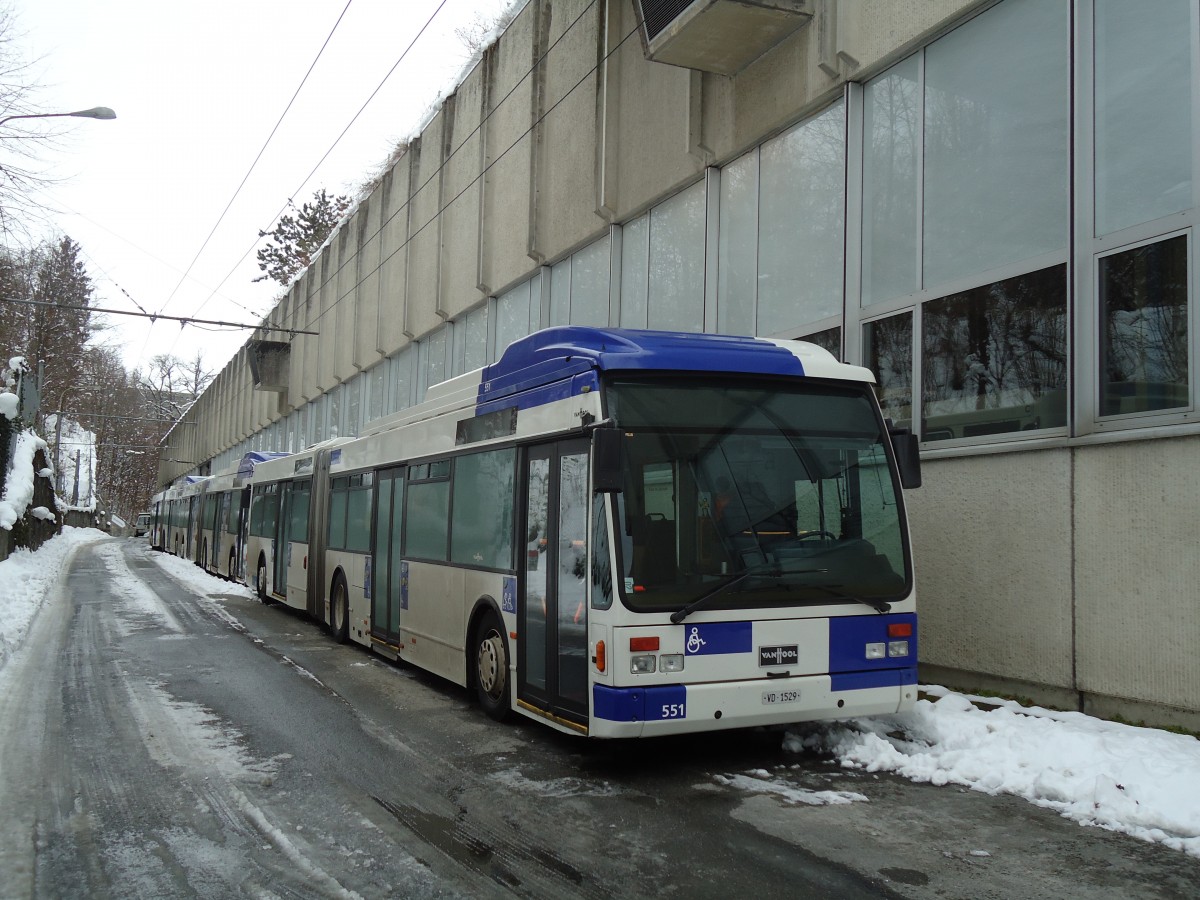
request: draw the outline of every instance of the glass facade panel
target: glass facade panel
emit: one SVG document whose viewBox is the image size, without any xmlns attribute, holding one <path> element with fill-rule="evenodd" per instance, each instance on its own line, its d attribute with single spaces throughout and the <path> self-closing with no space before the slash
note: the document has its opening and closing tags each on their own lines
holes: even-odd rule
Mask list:
<svg viewBox="0 0 1200 900">
<path fill-rule="evenodd" d="M 503 569 L 512 568 L 512 533 L 515 481 L 515 449 L 506 449 L 462 456 L 456 460 L 454 479 L 455 485 L 451 561 L 466 565 Z"/>
<path fill-rule="evenodd" d="M 919 77 L 920 56 L 915 54 L 865 86 L 864 113 L 862 256 L 862 305 L 867 305 L 916 291 L 920 286 L 918 264 L 920 165 L 922 106 Z"/>
<path fill-rule="evenodd" d="M 346 436 L 357 436 L 362 422 L 362 391 L 363 377 L 359 375 L 347 382 L 345 388 L 345 413 L 342 433 Z"/>
<path fill-rule="evenodd" d="M 1068 244 L 1070 5 L 1032 0 L 1008 0 L 962 26 L 927 48 L 924 138 L 924 284 L 926 288 L 1054 251 L 1065 250 Z"/>
<path fill-rule="evenodd" d="M 504 349 L 511 343 L 529 333 L 531 284 L 527 281 L 497 298 L 496 305 L 496 357 L 502 356 Z"/>
<path fill-rule="evenodd" d="M 569 322 L 574 325 L 603 326 L 608 324 L 609 298 L 610 240 L 606 237 L 575 253 L 572 257 Z"/>
<path fill-rule="evenodd" d="M 428 388 L 445 380 L 447 376 L 447 328 L 442 328 L 418 341 L 418 402 L 423 401 Z"/>
<path fill-rule="evenodd" d="M 757 333 L 772 334 L 840 314 L 843 307 L 845 160 L 846 151 L 844 106 L 841 102 L 761 147 L 760 164 Z"/>
<path fill-rule="evenodd" d="M 705 184 L 701 182 L 651 210 L 648 279 L 649 302 L 647 325 L 653 329 L 687 332 L 701 331 L 703 326 L 705 231 Z"/>
<path fill-rule="evenodd" d="M 923 440 L 929 441 L 980 436 L 1065 426 L 1067 407 L 1067 272 L 1064 264 L 952 295 L 924 305 L 922 312 L 922 356 Z"/>
<path fill-rule="evenodd" d="M 385 391 L 387 366 L 384 360 L 374 366 L 367 374 L 369 378 L 369 395 L 367 405 L 366 421 L 372 421 L 382 417 L 384 413 Z"/>
<path fill-rule="evenodd" d="M 754 335 L 757 289 L 758 221 L 758 152 L 754 151 L 732 162 L 722 170 L 718 251 L 718 286 L 717 309 L 718 331 L 722 333 Z"/>
<path fill-rule="evenodd" d="M 625 224 L 622 229 L 621 277 L 620 284 L 621 303 L 620 326 L 627 328 L 647 328 L 647 318 L 648 256 L 649 214 L 645 214 Z"/>
<path fill-rule="evenodd" d="M 1189 405 L 1188 310 L 1188 249 L 1186 236 L 1181 236 L 1103 257 L 1099 262 L 1098 284 L 1101 322 L 1100 409 L 1101 415 L 1117 415 L 1183 407 Z"/>
<path fill-rule="evenodd" d="M 897 425 L 908 426 L 912 417 L 913 380 L 913 313 L 907 312 L 901 314 L 863 324 L 863 345 L 864 365 L 874 372 L 877 380 L 876 391 L 884 416 L 892 419 Z"/>
<path fill-rule="evenodd" d="M 395 412 L 409 407 L 412 403 L 413 369 L 413 361 L 415 357 L 411 344 L 394 357 L 391 362 L 391 390 L 388 402 L 388 412 Z"/>
<path fill-rule="evenodd" d="M 466 316 L 463 365 L 463 371 L 471 371 L 481 368 L 487 364 L 487 345 L 488 307 L 486 304 Z"/>
<path fill-rule="evenodd" d="M 1196 5 L 1188 0 L 1160 0 L 1146 4 L 1098 0 L 1095 9 L 1095 123 L 1096 233 L 1102 235 L 1193 207 L 1193 116 L 1195 81 L 1192 58 L 1192 9 Z"/>
<path fill-rule="evenodd" d="M 568 258 L 553 266 L 551 272 L 551 287 L 550 326 L 570 324 L 571 298 L 571 279 L 572 259 Z"/>
<path fill-rule="evenodd" d="M 799 340 L 815 344 L 831 353 L 838 360 L 842 360 L 841 345 L 841 327 L 836 327 L 800 336 Z"/>
</svg>

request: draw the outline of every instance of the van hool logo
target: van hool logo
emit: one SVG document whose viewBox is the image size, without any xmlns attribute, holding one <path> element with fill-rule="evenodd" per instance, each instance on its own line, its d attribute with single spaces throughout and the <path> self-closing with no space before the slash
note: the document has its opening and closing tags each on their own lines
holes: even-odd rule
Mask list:
<svg viewBox="0 0 1200 900">
<path fill-rule="evenodd" d="M 798 663 L 798 645 L 784 645 L 780 646 L 759 646 L 759 667 L 793 665 Z"/>
</svg>

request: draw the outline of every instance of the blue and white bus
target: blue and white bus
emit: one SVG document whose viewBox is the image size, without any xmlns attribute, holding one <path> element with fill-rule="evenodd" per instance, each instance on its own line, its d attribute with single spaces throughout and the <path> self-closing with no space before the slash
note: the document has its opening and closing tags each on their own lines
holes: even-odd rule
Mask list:
<svg viewBox="0 0 1200 900">
<path fill-rule="evenodd" d="M 869 370 L 840 363 L 823 349 L 800 341 L 560 326 L 511 343 L 495 364 L 431 387 L 423 404 L 374 423 L 364 434 L 260 465 L 254 473 L 246 562 L 263 598 L 277 597 L 322 621 L 339 641 L 351 640 L 471 688 L 493 719 L 525 714 L 564 732 L 610 738 L 649 736 L 898 712 L 916 701 L 916 598 L 902 487 L 920 485 L 915 439 L 882 419 Z"/>
</svg>

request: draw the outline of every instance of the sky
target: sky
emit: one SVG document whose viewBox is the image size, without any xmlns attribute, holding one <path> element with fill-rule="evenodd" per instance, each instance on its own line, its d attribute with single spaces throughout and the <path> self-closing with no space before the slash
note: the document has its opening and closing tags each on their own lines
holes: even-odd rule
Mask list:
<svg viewBox="0 0 1200 900">
<path fill-rule="evenodd" d="M 98 306 L 239 323 L 259 321 L 284 289 L 273 282 L 253 283 L 261 273 L 254 252 L 291 197 L 298 208 L 319 189 L 352 195 L 377 172 L 396 144 L 416 133 L 438 101 L 469 70 L 472 55 L 455 30 L 490 23 L 515 0 L 226 0 L 166 3 L 156 0 L 7 0 L 14 14 L 17 44 L 29 61 L 38 112 L 65 112 L 106 105 L 117 113 L 115 121 L 63 118 L 49 120 L 61 136 L 58 148 L 41 162 L 39 171 L 53 182 L 36 197 L 52 212 L 40 233 L 68 235 L 82 246 Z M 105 337 L 131 370 L 164 352 L 190 360 L 200 351 L 208 369 L 218 372 L 248 337 L 249 330 L 212 329 L 113 315 Z"/>
<path fill-rule="evenodd" d="M 828 753 L 843 768 L 870 772 L 887 772 L 949 790 L 968 789 L 992 795 L 1013 795 L 1077 822 L 1082 827 L 1099 827 L 1163 845 L 1200 859 L 1200 740 L 1187 735 L 1105 721 L 1077 713 L 1022 707 L 1015 702 L 965 696 L 935 685 L 921 685 L 924 696 L 910 713 L 797 728 L 782 737 L 785 751 Z M 35 553 L 22 549 L 0 564 L 0 670 L 18 652 L 31 623 L 43 605 L 64 594 L 52 591 L 77 546 L 109 539 L 102 531 L 67 527 Z M 853 791 L 799 789 L 780 772 L 751 769 L 717 776 L 720 784 L 751 794 L 768 794 L 789 805 L 823 805 L 871 802 L 866 795 Z M 246 630 L 220 597 L 238 594 L 252 600 L 251 591 L 210 576 L 188 561 L 158 552 L 149 557 L 236 631 Z M 174 632 L 181 630 L 168 609 L 126 566 L 110 567 L 115 590 Z M 986 858 L 992 852 L 984 842 L 969 853 Z M 298 668 L 297 676 L 313 678 L 312 674 Z"/>
</svg>

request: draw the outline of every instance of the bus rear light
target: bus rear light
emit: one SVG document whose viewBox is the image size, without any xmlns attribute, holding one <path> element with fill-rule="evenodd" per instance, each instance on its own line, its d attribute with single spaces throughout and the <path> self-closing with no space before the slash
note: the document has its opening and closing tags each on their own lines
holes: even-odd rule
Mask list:
<svg viewBox="0 0 1200 900">
<path fill-rule="evenodd" d="M 630 637 L 629 648 L 631 652 L 637 652 L 658 651 L 660 647 L 660 640 L 658 636 L 646 636 L 642 637 Z"/>
<path fill-rule="evenodd" d="M 909 642 L 905 640 L 903 641 L 892 641 L 888 642 L 888 657 L 905 657 L 909 655 Z"/>
<path fill-rule="evenodd" d="M 656 669 L 656 656 L 652 654 L 631 655 L 630 662 L 630 670 L 632 674 L 647 674 L 654 673 Z"/>
<path fill-rule="evenodd" d="M 606 648 L 604 640 L 598 640 L 595 646 L 595 655 L 593 658 L 593 662 L 597 670 L 602 673 L 606 671 Z"/>
<path fill-rule="evenodd" d="M 881 659 L 885 658 L 886 652 L 886 645 L 882 642 L 874 642 L 865 644 L 865 659 Z"/>
<path fill-rule="evenodd" d="M 911 622 L 894 622 L 887 625 L 888 638 L 907 638 L 912 636 L 913 627 Z"/>
</svg>

